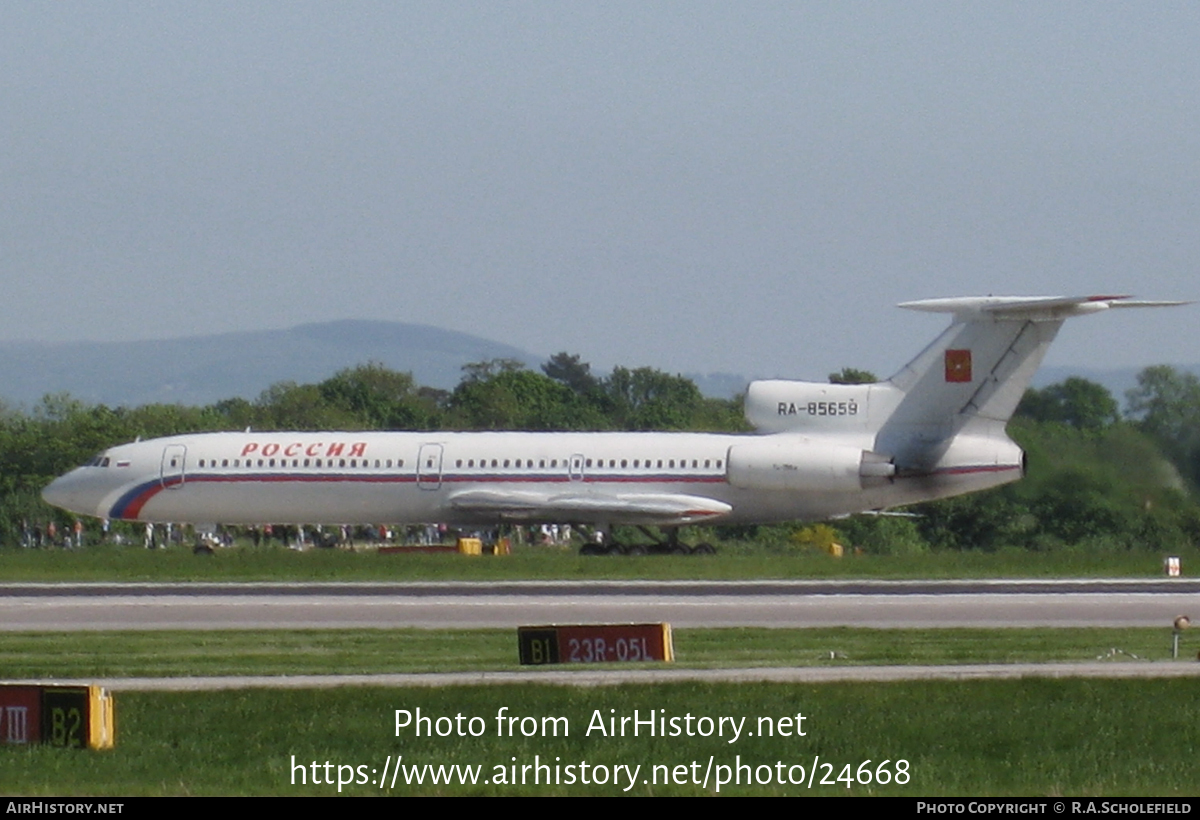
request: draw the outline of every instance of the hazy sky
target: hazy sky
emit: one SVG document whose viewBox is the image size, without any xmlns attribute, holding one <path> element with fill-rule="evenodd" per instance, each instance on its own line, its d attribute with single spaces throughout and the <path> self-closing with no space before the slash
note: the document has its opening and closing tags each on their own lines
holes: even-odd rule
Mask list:
<svg viewBox="0 0 1200 820">
<path fill-rule="evenodd" d="M 432 324 L 508 341 L 536 353 L 577 352 L 598 366 L 647 364 L 671 370 L 816 377 L 847 364 L 890 374 L 941 328 L 945 318 L 895 310 L 894 302 L 932 296 L 1128 292 L 1148 298 L 1200 298 L 1200 3 L 1029 3 L 606 3 L 438 2 L 423 3 L 4 3 L 0 17 L 0 336 L 9 339 L 131 339 L 286 326 L 338 318 L 379 318 Z M 1047 363 L 1102 367 L 1200 361 L 1200 305 L 1158 312 L 1128 311 L 1075 320 L 1063 332 Z"/>
</svg>

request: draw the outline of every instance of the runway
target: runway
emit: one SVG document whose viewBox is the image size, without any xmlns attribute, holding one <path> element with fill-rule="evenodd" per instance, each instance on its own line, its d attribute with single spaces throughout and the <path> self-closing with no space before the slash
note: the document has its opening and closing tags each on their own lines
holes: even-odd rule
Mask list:
<svg viewBox="0 0 1200 820">
<path fill-rule="evenodd" d="M 0 631 L 155 630 L 361 628 L 503 628 L 544 623 L 669 622 L 676 627 L 725 627 L 748 626 L 786 628 L 842 626 L 881 628 L 960 627 L 1168 627 L 1179 614 L 1200 617 L 1200 581 L 1188 579 L 1114 580 L 874 581 L 556 581 L 473 583 L 344 583 L 0 584 Z"/>
</svg>

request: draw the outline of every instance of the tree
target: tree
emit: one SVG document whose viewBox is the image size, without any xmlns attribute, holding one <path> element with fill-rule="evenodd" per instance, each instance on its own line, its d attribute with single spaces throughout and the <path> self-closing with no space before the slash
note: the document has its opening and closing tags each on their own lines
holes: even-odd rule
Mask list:
<svg viewBox="0 0 1200 820">
<path fill-rule="evenodd" d="M 577 394 L 583 396 L 591 396 L 599 387 L 599 381 L 591 374 L 590 364 L 581 361 L 581 356 L 561 352 L 551 357 L 542 367 L 542 371 L 550 378 L 567 386 Z"/>
<path fill-rule="evenodd" d="M 875 383 L 879 381 L 878 377 L 872 372 L 849 367 L 844 367 L 841 371 L 829 374 L 829 381 L 833 384 L 866 384 Z"/>
<path fill-rule="evenodd" d="M 448 400 L 452 425 L 464 429 L 519 430 L 541 431 L 550 430 L 585 429 L 589 426 L 581 420 L 581 401 L 569 388 L 545 375 L 524 369 L 497 371 L 484 378 L 477 372 L 466 375 Z"/>
<path fill-rule="evenodd" d="M 246 399 L 238 397 L 222 400 L 211 406 L 211 410 L 222 419 L 226 421 L 229 429 L 242 429 L 261 426 L 261 417 L 260 408 Z"/>
<path fill-rule="evenodd" d="M 362 429 L 369 426 L 356 418 L 354 414 L 327 401 L 317 385 L 307 384 L 301 385 L 291 381 L 275 383 L 262 393 L 255 403 L 259 417 L 258 428 L 269 430 L 292 430 L 305 431 L 345 429 L 349 430 Z"/>
<path fill-rule="evenodd" d="M 649 430 L 690 429 L 704 401 L 695 383 L 683 376 L 673 376 L 662 371 L 646 367 L 632 370 L 618 366 L 603 383 L 604 391 L 612 405 L 615 422 L 619 427 L 630 430 Z"/>
<path fill-rule="evenodd" d="M 1138 423 L 1139 428 L 1157 440 L 1179 469 L 1195 483 L 1200 485 L 1200 379 L 1193 374 L 1179 371 L 1172 367 L 1163 365 L 1146 368 L 1137 376 L 1138 386 L 1126 392 L 1127 414 Z"/>
<path fill-rule="evenodd" d="M 1129 416 L 1137 421 L 1144 431 L 1165 440 L 1180 442 L 1191 438 L 1200 432 L 1200 379 L 1188 372 L 1181 372 L 1170 366 L 1162 365 L 1146 368 L 1137 376 L 1138 386 L 1126 392 L 1127 411 Z"/>
<path fill-rule="evenodd" d="M 1027 390 L 1016 410 L 1016 414 L 1039 421 L 1064 423 L 1080 429 L 1104 429 L 1119 420 L 1118 403 L 1104 386 L 1083 378 L 1071 377 L 1062 382 L 1051 385 L 1041 390 L 1033 389 Z"/>
<path fill-rule="evenodd" d="M 377 362 L 368 362 L 368 364 L 342 370 L 317 386 L 325 402 L 355 415 L 367 428 L 387 430 L 429 428 L 437 405 L 420 395 L 411 373 L 394 371 Z"/>
<path fill-rule="evenodd" d="M 520 371 L 526 369 L 525 365 L 517 359 L 507 358 L 497 358 L 464 364 L 462 368 L 464 381 L 485 381 L 500 374 Z"/>
</svg>

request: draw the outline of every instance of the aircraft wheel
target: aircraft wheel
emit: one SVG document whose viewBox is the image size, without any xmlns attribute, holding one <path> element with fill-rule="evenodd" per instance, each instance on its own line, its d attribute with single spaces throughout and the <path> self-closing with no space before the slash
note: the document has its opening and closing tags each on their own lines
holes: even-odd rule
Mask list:
<svg viewBox="0 0 1200 820">
<path fill-rule="evenodd" d="M 643 556 L 648 554 L 646 547 L 641 545 L 634 545 L 627 548 L 626 555 L 632 555 Z"/>
<path fill-rule="evenodd" d="M 687 555 L 691 554 L 691 550 L 686 545 L 678 544 L 670 549 L 670 553 L 676 555 Z"/>
<path fill-rule="evenodd" d="M 607 547 L 604 554 L 611 555 L 622 555 L 624 550 L 618 545 L 614 544 Z"/>
<path fill-rule="evenodd" d="M 603 550 L 595 544 L 587 543 L 580 548 L 579 555 L 597 555 L 604 554 Z"/>
<path fill-rule="evenodd" d="M 707 555 L 711 555 L 716 554 L 716 550 L 712 545 L 705 542 L 697 545 L 691 550 L 692 554 Z"/>
</svg>

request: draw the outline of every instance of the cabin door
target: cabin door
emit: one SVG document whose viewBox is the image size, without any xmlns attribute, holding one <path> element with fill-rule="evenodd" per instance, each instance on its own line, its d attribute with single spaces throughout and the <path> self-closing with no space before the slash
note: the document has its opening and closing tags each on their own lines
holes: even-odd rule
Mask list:
<svg viewBox="0 0 1200 820">
<path fill-rule="evenodd" d="M 419 488 L 427 490 L 435 490 L 440 488 L 442 477 L 443 444 L 422 444 L 419 451 L 417 469 L 417 479 Z"/>
<path fill-rule="evenodd" d="M 160 479 L 162 486 L 166 489 L 179 489 L 185 484 L 185 474 L 186 446 L 179 444 L 170 444 L 165 447 L 163 452 L 160 471 Z"/>
</svg>

